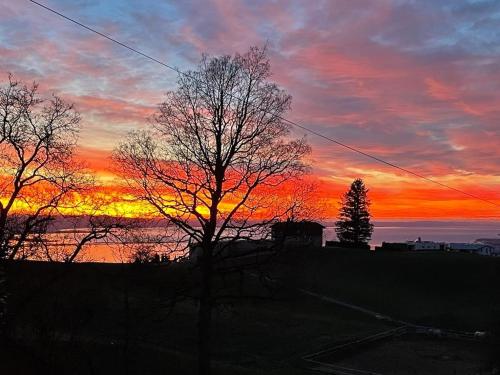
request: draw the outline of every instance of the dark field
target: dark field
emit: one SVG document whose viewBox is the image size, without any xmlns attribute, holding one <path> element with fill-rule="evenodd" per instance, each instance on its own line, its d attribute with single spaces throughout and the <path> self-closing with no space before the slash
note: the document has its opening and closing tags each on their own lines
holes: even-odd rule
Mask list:
<svg viewBox="0 0 500 375">
<path fill-rule="evenodd" d="M 489 350 L 486 343 L 467 340 L 430 338 L 425 336 L 411 335 L 405 335 L 368 347 L 361 351 L 339 359 L 324 357 L 319 360 L 329 363 L 333 363 L 342 367 L 362 369 L 388 375 L 438 374 L 461 375 L 488 373 L 489 368 L 485 354 Z"/>
<path fill-rule="evenodd" d="M 271 279 L 265 288 L 253 274 L 243 274 L 243 298 L 228 299 L 216 309 L 214 323 L 214 374 L 313 374 L 302 356 L 353 338 L 392 328 L 393 324 L 353 310 L 309 296 L 298 290 L 303 289 L 352 303 L 405 321 L 464 331 L 482 330 L 498 334 L 500 324 L 500 259 L 462 254 L 373 253 L 364 251 L 331 249 L 309 249 L 283 254 L 267 271 Z M 68 265 L 30 262 L 7 264 L 9 288 L 9 329 L 14 340 L 2 352 L 1 362 L 7 374 L 157 374 L 161 373 L 190 374 L 196 370 L 196 303 L 188 299 L 171 306 L 167 298 L 189 283 L 189 275 L 183 266 L 92 264 Z M 397 369 L 415 367 L 415 360 L 440 362 L 429 373 L 453 374 L 449 370 L 462 360 L 461 370 L 472 367 L 490 371 L 500 354 L 494 334 L 473 350 L 459 343 L 457 348 L 436 340 L 409 343 L 395 341 L 350 358 L 348 365 L 369 370 L 372 362 L 389 374 L 406 373 Z M 223 293 L 235 294 L 236 280 L 229 279 Z"/>
<path fill-rule="evenodd" d="M 380 312 L 402 320 L 444 328 L 470 331 L 483 330 L 489 331 L 492 327 L 500 323 L 500 257 L 487 257 L 462 253 L 426 252 L 419 253 L 411 252 L 396 253 L 392 252 L 372 252 L 344 249 L 330 249 L 326 248 L 312 252 L 296 252 L 293 257 L 287 257 L 285 261 L 276 271 L 285 280 L 305 288 Z"/>
</svg>

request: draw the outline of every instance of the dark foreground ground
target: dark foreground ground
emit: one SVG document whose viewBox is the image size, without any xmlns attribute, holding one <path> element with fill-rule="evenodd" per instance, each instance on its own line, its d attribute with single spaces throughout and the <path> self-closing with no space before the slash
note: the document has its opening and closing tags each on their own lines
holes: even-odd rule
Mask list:
<svg viewBox="0 0 500 375">
<path fill-rule="evenodd" d="M 461 331 L 487 331 L 493 334 L 481 342 L 404 336 L 341 358 L 323 359 L 345 366 L 391 374 L 492 374 L 499 361 L 500 353 L 497 337 L 500 332 L 500 259 L 463 254 L 439 253 L 376 253 L 364 251 L 332 249 L 306 249 L 287 253 L 265 269 L 267 277 L 259 281 L 255 271 L 243 274 L 241 279 L 228 276 L 220 292 L 232 298 L 217 307 L 214 322 L 214 374 L 314 374 L 309 363 L 302 360 L 303 356 L 351 339 L 393 328 L 396 324 L 308 295 L 304 291 L 345 301 L 408 322 Z M 0 374 L 194 374 L 196 366 L 196 303 L 192 300 L 182 300 L 172 305 L 170 299 L 194 279 L 184 266 L 95 264 L 77 264 L 71 265 L 28 262 L 6 264 L 9 287 L 9 330 L 12 340 L 0 352 Z"/>
</svg>

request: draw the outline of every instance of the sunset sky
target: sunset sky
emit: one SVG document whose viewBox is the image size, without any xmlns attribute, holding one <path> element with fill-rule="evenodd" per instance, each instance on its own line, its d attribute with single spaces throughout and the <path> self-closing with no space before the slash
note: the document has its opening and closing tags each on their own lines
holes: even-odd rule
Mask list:
<svg viewBox="0 0 500 375">
<path fill-rule="evenodd" d="M 293 96 L 292 109 L 286 117 L 313 130 L 430 178 L 500 204 L 500 1 L 459 0 L 301 1 L 149 1 L 88 0 L 72 1 L 40 0 L 46 5 L 118 39 L 143 52 L 182 70 L 194 68 L 203 52 L 211 55 L 244 52 L 251 46 L 268 44 L 274 80 Z M 167 90 L 175 88 L 176 74 L 167 69 L 62 19 L 25 0 L 4 0 L 0 5 L 0 73 L 4 83 L 9 71 L 19 79 L 39 81 L 43 93 L 55 92 L 74 104 L 83 117 L 79 152 L 108 186 L 106 191 L 111 192 L 118 181 L 109 169 L 109 153 L 130 130 L 147 127 L 146 118 L 151 115 Z M 500 218 L 500 208 L 416 178 L 311 135 L 306 135 L 313 148 L 312 173 L 321 195 L 329 202 L 328 216 L 335 216 L 339 197 L 355 177 L 362 177 L 369 186 L 374 219 L 405 218 Z M 297 137 L 305 134 L 304 130 L 294 130 Z"/>
</svg>

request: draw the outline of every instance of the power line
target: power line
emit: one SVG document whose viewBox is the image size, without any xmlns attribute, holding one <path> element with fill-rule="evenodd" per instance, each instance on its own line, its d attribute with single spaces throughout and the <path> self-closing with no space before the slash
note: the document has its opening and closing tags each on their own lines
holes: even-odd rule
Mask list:
<svg viewBox="0 0 500 375">
<path fill-rule="evenodd" d="M 349 150 L 386 165 L 412 175 L 419 178 L 447 189 L 460 193 L 474 199 L 499 207 L 500 205 L 494 202 L 451 186 L 440 182 L 408 169 L 395 164 L 363 151 L 355 147 L 351 146 L 313 130 L 306 127 L 296 122 L 275 114 L 269 112 L 261 108 L 257 107 L 258 110 L 270 114 L 291 125 Z M 126 44 L 95 29 L 65 15 L 49 7 L 34 0 L 28 0 L 32 3 L 56 15 L 81 27 L 106 39 L 162 66 L 174 71 L 179 74 L 197 81 L 196 77 L 182 71 L 175 67 L 157 59 Z M 234 99 L 241 101 L 242 99 L 229 94 Z"/>
</svg>

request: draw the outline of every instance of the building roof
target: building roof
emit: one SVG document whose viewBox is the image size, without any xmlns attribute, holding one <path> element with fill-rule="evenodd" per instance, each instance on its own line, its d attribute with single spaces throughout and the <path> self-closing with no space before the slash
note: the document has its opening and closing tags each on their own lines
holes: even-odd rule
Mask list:
<svg viewBox="0 0 500 375">
<path fill-rule="evenodd" d="M 475 241 L 477 243 L 482 243 L 492 245 L 500 245 L 500 238 L 480 238 Z"/>
<path fill-rule="evenodd" d="M 452 249 L 469 249 L 473 250 L 475 249 L 479 250 L 485 248 L 493 248 L 493 246 L 488 244 L 480 243 L 449 243 L 449 247 Z"/>
<path fill-rule="evenodd" d="M 310 221 L 304 220 L 302 221 L 288 221 L 278 222 L 272 225 L 273 232 L 274 231 L 284 232 L 285 231 L 289 233 L 294 232 L 314 232 L 323 230 L 325 228 L 321 223 Z"/>
</svg>

